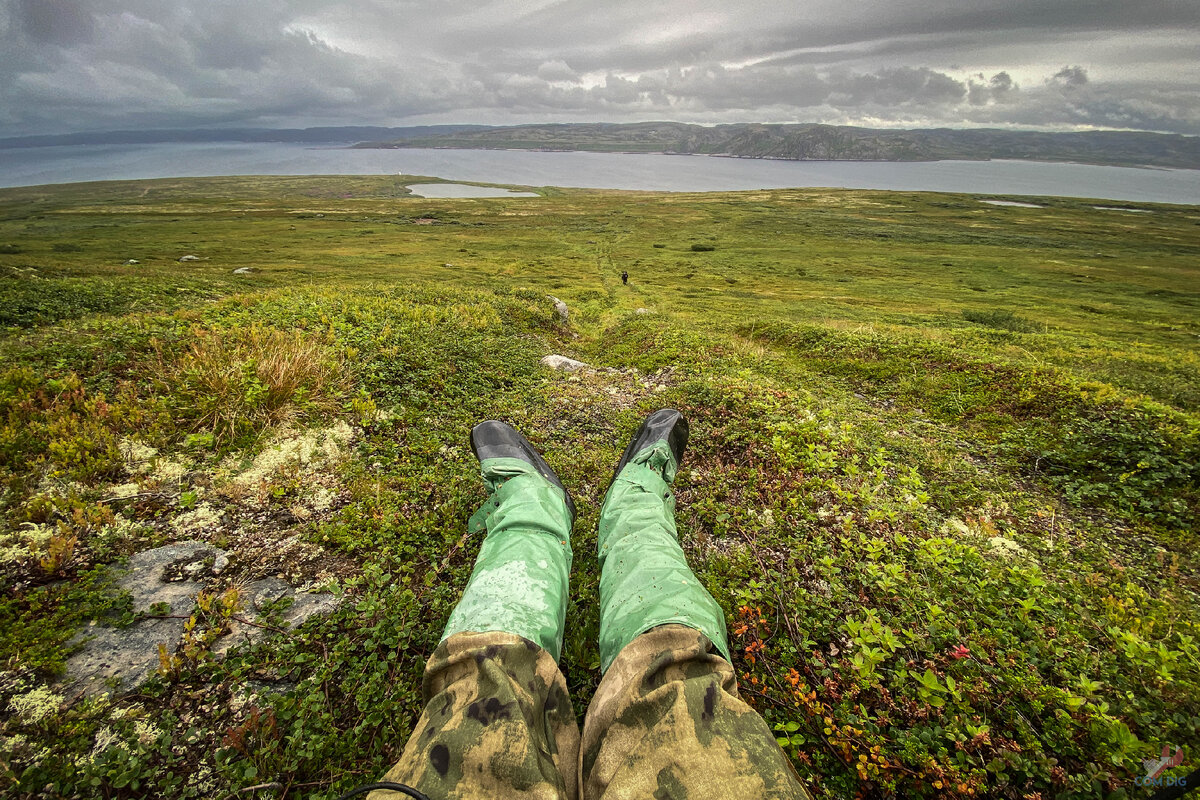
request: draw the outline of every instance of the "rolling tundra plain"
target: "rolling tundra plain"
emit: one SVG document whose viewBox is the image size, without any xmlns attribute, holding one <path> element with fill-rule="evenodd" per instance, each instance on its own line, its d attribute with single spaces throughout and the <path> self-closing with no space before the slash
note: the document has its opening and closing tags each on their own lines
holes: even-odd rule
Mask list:
<svg viewBox="0 0 1200 800">
<path fill-rule="evenodd" d="M 598 682 L 596 525 L 599 505 L 628 436 L 650 410 L 674 406 L 691 421 L 691 442 L 676 484 L 680 538 L 692 568 L 726 610 L 741 695 L 763 715 L 815 797 L 1145 797 L 1146 759 L 1182 752 L 1167 776 L 1187 774 L 1200 756 L 1200 614 L 1196 533 L 1200 499 L 1200 207 L 1045 197 L 808 189 L 666 194 L 513 186 L 538 197 L 431 199 L 412 196 L 407 186 L 439 180 L 418 175 L 169 179 L 0 189 L 0 786 L 11 797 L 331 797 L 379 776 L 398 758 L 421 709 L 421 671 L 470 572 L 479 543 L 465 521 L 486 497 L 468 441 L 471 425 L 488 417 L 510 421 L 540 449 L 577 500 L 571 603 L 561 666 L 581 716 Z M 152 550 L 185 546 L 196 555 L 157 576 L 172 601 L 155 600 L 127 578 Z M 96 642 L 143 641 L 141 667 L 98 673 L 87 655 Z M 587 365 L 566 373 L 540 363 L 554 353 Z"/>
</svg>

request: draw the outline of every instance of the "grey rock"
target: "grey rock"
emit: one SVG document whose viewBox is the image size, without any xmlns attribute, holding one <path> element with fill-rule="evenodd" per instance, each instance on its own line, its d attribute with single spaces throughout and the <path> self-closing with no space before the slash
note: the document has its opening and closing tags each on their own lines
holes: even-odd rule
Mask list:
<svg viewBox="0 0 1200 800">
<path fill-rule="evenodd" d="M 241 589 L 242 610 L 236 615 L 252 622 L 268 604 L 290 597 L 292 602 L 281 614 L 283 628 L 292 628 L 300 625 L 311 617 L 327 614 L 338 608 L 340 600 L 331 593 L 320 593 L 314 594 L 298 592 L 280 578 L 265 578 L 251 583 Z M 230 624 L 230 631 L 213 645 L 213 653 L 221 657 L 236 645 L 258 643 L 273 631 L 268 628 L 255 626 L 234 620 Z"/>
<path fill-rule="evenodd" d="M 178 259 L 179 262 L 194 262 L 201 261 L 201 258 L 197 256 L 188 254 L 183 256 Z"/>
<path fill-rule="evenodd" d="M 176 543 L 135 554 L 119 574 L 116 585 L 132 594 L 134 611 L 146 611 L 155 602 L 173 602 L 172 598 L 185 595 L 193 598 L 203 586 L 196 579 L 218 574 L 228 565 L 228 558 L 224 551 L 206 543 L 194 540 Z"/>
<path fill-rule="evenodd" d="M 66 686 L 69 693 L 91 696 L 111 691 L 121 694 L 136 689 L 148 679 L 159 664 L 158 645 L 163 644 L 172 652 L 183 632 L 185 619 L 156 619 L 142 621 L 124 630 L 99 626 L 94 622 L 72 640 L 72 644 L 83 643 L 83 648 L 66 662 Z M 191 608 L 192 598 L 187 598 L 187 611 Z M 172 611 L 185 611 L 174 607 Z"/>
<path fill-rule="evenodd" d="M 242 267 L 242 268 L 233 269 L 232 273 L 236 275 L 244 275 L 251 274 L 255 271 L 249 267 Z"/>
<path fill-rule="evenodd" d="M 205 579 L 226 569 L 229 560 L 225 552 L 200 541 L 184 541 L 133 555 L 126 566 L 111 568 L 116 587 L 130 593 L 134 612 L 148 612 L 153 604 L 166 603 L 168 618 L 145 618 L 122 630 L 93 623 L 71 641 L 82 648 L 66 662 L 65 689 L 72 694 L 95 695 L 105 691 L 130 692 L 146 681 L 159 665 L 159 644 L 174 653 Z M 293 601 L 281 614 L 283 628 L 294 627 L 315 616 L 335 610 L 341 600 L 329 593 L 299 593 L 280 578 L 268 578 L 253 582 L 242 589 L 242 608 L 235 615 L 251 622 L 268 603 L 289 597 Z M 232 621 L 229 633 L 214 644 L 213 653 L 220 657 L 239 643 L 258 641 L 271 632 L 268 628 Z"/>
<path fill-rule="evenodd" d="M 572 372 L 589 367 L 586 363 L 564 356 L 555 354 L 551 354 L 542 358 L 540 363 L 544 366 L 560 371 L 568 372 Z"/>
<path fill-rule="evenodd" d="M 569 320 L 569 310 L 567 304 L 563 301 L 553 296 L 546 296 L 553 302 L 556 313 L 557 312 L 560 322 L 565 325 Z"/>
<path fill-rule="evenodd" d="M 129 259 L 124 262 L 125 265 L 136 265 L 140 263 L 140 261 L 136 259 Z"/>
<path fill-rule="evenodd" d="M 108 690 L 110 682 L 119 694 L 135 689 L 147 680 L 159 664 L 158 645 L 163 644 L 173 653 L 183 632 L 186 619 L 192 611 L 195 597 L 203 587 L 203 583 L 195 579 L 218 573 L 229 563 L 224 552 L 203 542 L 185 541 L 136 554 L 130 558 L 126 567 L 113 569 L 116 587 L 130 593 L 134 612 L 148 612 L 155 603 L 166 603 L 173 618 L 142 619 L 124 630 L 93 624 L 72 639 L 72 645 L 82 645 L 81 649 L 66 661 L 66 682 L 70 691 L 93 695 Z"/>
</svg>

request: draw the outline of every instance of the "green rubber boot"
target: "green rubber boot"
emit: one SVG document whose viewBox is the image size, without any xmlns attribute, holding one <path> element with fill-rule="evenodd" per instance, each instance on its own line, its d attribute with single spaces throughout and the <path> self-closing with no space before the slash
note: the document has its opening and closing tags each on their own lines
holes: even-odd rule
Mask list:
<svg viewBox="0 0 1200 800">
<path fill-rule="evenodd" d="M 574 517 L 574 503 L 554 473 L 522 434 L 504 423 L 489 420 L 472 429 L 472 442 L 490 498 L 468 521 L 469 533 L 487 532 L 470 579 L 442 634 L 442 641 L 457 633 L 499 631 L 521 636 L 546 649 L 557 662 L 561 652 L 572 553 L 570 535 Z"/>
<path fill-rule="evenodd" d="M 620 651 L 638 635 L 663 624 L 680 624 L 703 632 L 726 659 L 730 660 L 724 611 L 689 569 L 679 542 L 674 519 L 675 502 L 671 487 L 687 442 L 687 423 L 678 411 L 667 409 L 653 413 L 641 426 L 623 456 L 602 507 L 599 527 L 598 554 L 602 569 L 600 585 L 600 645 L 601 667 L 605 672 Z"/>
</svg>

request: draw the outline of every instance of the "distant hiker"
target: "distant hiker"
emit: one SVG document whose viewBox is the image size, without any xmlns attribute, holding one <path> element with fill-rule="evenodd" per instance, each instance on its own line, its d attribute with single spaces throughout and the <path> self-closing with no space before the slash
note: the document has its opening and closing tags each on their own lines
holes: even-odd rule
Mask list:
<svg viewBox="0 0 1200 800">
<path fill-rule="evenodd" d="M 375 800 L 530 797 L 554 800 L 648 797 L 811 800 L 763 718 L 739 697 L 722 608 L 690 569 L 678 540 L 671 487 L 688 441 L 688 423 L 677 410 L 664 409 L 649 415 L 626 447 L 600 509 L 598 546 L 600 567 L 599 662 L 603 677 L 586 714 L 581 735 L 559 662 L 568 602 L 575 504 L 559 478 L 525 437 L 507 424 L 492 420 L 475 425 L 470 436 L 489 498 L 467 523 L 468 534 L 486 532 L 471 576 L 424 671 L 424 710 L 399 760 L 380 783 L 362 787 Z"/>
<path fill-rule="evenodd" d="M 622 283 L 626 285 L 628 284 L 628 271 L 621 271 L 621 277 Z"/>
</svg>

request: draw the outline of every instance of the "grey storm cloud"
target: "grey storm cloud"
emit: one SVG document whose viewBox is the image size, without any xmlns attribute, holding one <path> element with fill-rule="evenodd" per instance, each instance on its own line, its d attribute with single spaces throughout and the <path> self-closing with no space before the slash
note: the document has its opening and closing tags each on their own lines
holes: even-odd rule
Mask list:
<svg viewBox="0 0 1200 800">
<path fill-rule="evenodd" d="M 806 0 L 805 4 L 781 0 L 686 0 L 585 2 L 581 0 L 350 0 L 337 4 L 302 0 L 0 0 L 0 135 L 149 127 L 273 126 L 667 119 L 686 121 L 815 121 L 875 125 L 991 125 L 1054 128 L 1112 127 L 1200 134 L 1200 4 L 1174 0 L 973 0 Z"/>
</svg>

